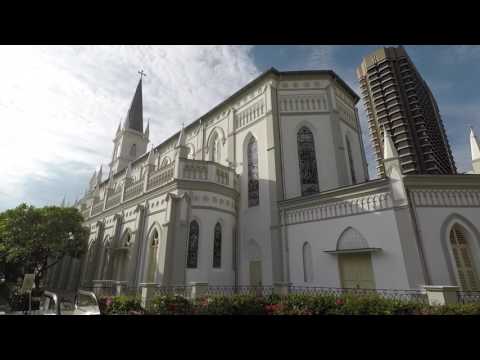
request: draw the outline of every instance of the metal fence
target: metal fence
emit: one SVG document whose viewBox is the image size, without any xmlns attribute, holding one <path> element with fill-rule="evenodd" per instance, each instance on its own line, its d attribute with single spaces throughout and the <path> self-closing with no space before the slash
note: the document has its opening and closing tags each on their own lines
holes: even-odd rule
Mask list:
<svg viewBox="0 0 480 360">
<path fill-rule="evenodd" d="M 324 295 L 329 295 L 337 297 L 345 295 L 371 296 L 376 295 L 388 299 L 408 301 L 412 301 L 424 303 L 428 303 L 427 293 L 422 290 L 410 290 L 388 289 L 371 289 L 349 288 L 316 287 L 291 286 L 289 289 L 289 294 L 301 294 Z"/>
<path fill-rule="evenodd" d="M 480 291 L 458 291 L 457 294 L 458 298 L 458 302 L 463 304 L 472 303 L 480 303 Z"/>
<path fill-rule="evenodd" d="M 177 295 L 187 298 L 191 298 L 197 296 L 223 296 L 242 295 L 267 296 L 275 294 L 283 295 L 292 294 L 327 295 L 337 297 L 348 295 L 366 296 L 373 295 L 388 299 L 407 301 L 412 301 L 422 303 L 428 303 L 427 293 L 423 290 L 376 289 L 340 288 L 307 286 L 286 286 L 281 290 L 273 286 L 208 286 L 195 288 L 195 285 L 166 286 L 149 284 L 150 292 L 150 297 L 169 295 Z M 83 287 L 80 289 L 91 291 L 100 297 L 105 296 L 126 295 L 141 298 L 142 294 L 142 286 L 122 286 L 108 285 L 104 286 Z M 458 303 L 480 303 L 480 291 L 457 291 Z"/>
</svg>

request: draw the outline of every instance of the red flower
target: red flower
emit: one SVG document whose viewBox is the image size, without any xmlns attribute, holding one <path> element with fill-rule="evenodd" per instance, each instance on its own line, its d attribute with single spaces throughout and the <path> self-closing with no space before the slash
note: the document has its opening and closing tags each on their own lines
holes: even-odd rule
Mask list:
<svg viewBox="0 0 480 360">
<path fill-rule="evenodd" d="M 337 299 L 336 301 L 336 305 L 343 305 L 344 303 L 345 302 L 341 299 Z"/>
</svg>

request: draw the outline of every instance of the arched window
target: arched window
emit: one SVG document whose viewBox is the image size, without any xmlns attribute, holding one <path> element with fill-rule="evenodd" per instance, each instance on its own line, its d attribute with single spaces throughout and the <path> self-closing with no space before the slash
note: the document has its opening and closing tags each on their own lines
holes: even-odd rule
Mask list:
<svg viewBox="0 0 480 360">
<path fill-rule="evenodd" d="M 221 268 L 221 253 L 222 233 L 222 229 L 220 223 L 215 224 L 214 232 L 214 236 L 213 257 L 213 267 L 216 268 Z"/>
<path fill-rule="evenodd" d="M 302 127 L 297 134 L 297 141 L 300 172 L 301 194 L 303 196 L 319 192 L 317 168 L 315 152 L 315 146 L 312 132 L 306 127 Z"/>
<path fill-rule="evenodd" d="M 131 244 L 132 238 L 131 240 L 131 235 L 129 232 L 125 235 L 123 245 L 125 247 L 129 247 Z"/>
<path fill-rule="evenodd" d="M 159 235 L 157 229 L 154 229 L 152 234 L 151 237 L 149 251 L 149 258 L 148 265 L 147 282 L 151 283 L 155 282 L 155 277 L 157 265 L 157 256 L 159 240 Z"/>
<path fill-rule="evenodd" d="M 130 155 L 131 157 L 135 157 L 136 155 L 136 144 L 133 144 L 130 149 Z"/>
<path fill-rule="evenodd" d="M 312 258 L 311 245 L 307 242 L 305 242 L 303 246 L 303 255 L 304 277 L 304 282 L 312 282 L 313 280 L 313 269 Z"/>
<path fill-rule="evenodd" d="M 217 132 L 216 131 L 212 137 L 210 149 L 211 154 L 210 157 L 211 161 L 220 162 L 221 158 L 221 144 L 219 136 Z"/>
<path fill-rule="evenodd" d="M 254 137 L 251 137 L 248 143 L 247 149 L 248 169 L 248 207 L 259 206 L 259 185 L 258 162 L 258 158 L 257 143 Z"/>
<path fill-rule="evenodd" d="M 188 253 L 187 256 L 187 268 L 197 268 L 198 258 L 198 252 L 199 230 L 199 225 L 197 221 L 193 220 L 190 224 L 189 233 Z"/>
<path fill-rule="evenodd" d="M 450 231 L 450 242 L 456 266 L 461 288 L 465 291 L 475 291 L 480 290 L 480 285 L 473 258 L 465 235 L 465 231 L 459 224 L 455 224 Z"/>
<path fill-rule="evenodd" d="M 347 153 L 349 164 L 351 176 L 352 184 L 356 184 L 356 178 L 354 165 L 352 153 L 351 148 L 351 144 L 349 140 L 348 136 L 345 136 L 346 147 L 347 149 Z"/>
<path fill-rule="evenodd" d="M 167 157 L 165 157 L 162 161 L 160 168 L 161 166 L 162 168 L 166 166 L 170 163 L 170 159 Z"/>
</svg>

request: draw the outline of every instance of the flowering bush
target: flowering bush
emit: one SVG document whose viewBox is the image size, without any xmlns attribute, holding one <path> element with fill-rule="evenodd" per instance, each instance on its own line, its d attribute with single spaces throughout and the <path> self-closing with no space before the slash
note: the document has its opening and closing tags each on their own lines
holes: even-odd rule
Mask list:
<svg viewBox="0 0 480 360">
<path fill-rule="evenodd" d="M 148 307 L 148 311 L 150 314 L 169 315 L 183 315 L 192 313 L 193 308 L 193 304 L 187 299 L 182 296 L 176 295 L 162 295 L 156 297 L 152 299 Z"/>
<path fill-rule="evenodd" d="M 141 307 L 140 300 L 134 297 L 126 296 L 114 296 L 112 297 L 101 297 L 99 300 L 99 307 L 102 314 L 109 315 L 113 314 L 126 315 L 138 315 L 146 313 Z"/>
<path fill-rule="evenodd" d="M 361 295 L 355 294 L 343 294 L 339 295 L 327 294 L 292 294 L 285 296 L 272 295 L 264 297 L 243 295 L 220 296 L 208 296 L 192 300 L 176 295 L 166 295 L 153 298 L 150 302 L 147 310 L 141 309 L 139 299 L 124 296 L 114 297 L 105 297 L 98 300 L 102 314 L 133 314 L 188 315 L 200 314 L 209 315 L 480 315 L 480 303 L 451 305 L 445 306 L 431 306 L 424 303 L 399 299 L 388 299 L 376 294 Z"/>
</svg>

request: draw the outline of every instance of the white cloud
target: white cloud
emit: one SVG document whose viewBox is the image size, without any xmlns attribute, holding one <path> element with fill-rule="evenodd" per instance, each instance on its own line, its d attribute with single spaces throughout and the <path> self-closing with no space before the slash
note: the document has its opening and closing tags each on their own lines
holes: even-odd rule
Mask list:
<svg viewBox="0 0 480 360">
<path fill-rule="evenodd" d="M 109 163 L 112 149 L 112 139 L 119 122 L 124 116 L 127 110 L 138 80 L 137 70 L 143 69 L 147 74 L 144 84 L 144 118 L 151 118 L 151 142 L 157 144 L 177 131 L 181 122 L 190 123 L 259 74 L 251 56 L 251 47 L 227 46 L 0 46 L 0 124 L 0 157 L 3 167 L 0 177 L 0 210 L 17 205 L 21 200 L 38 205 L 59 201 L 64 195 L 59 191 L 66 191 L 70 200 L 83 192 L 83 186 L 96 166 Z"/>
</svg>

